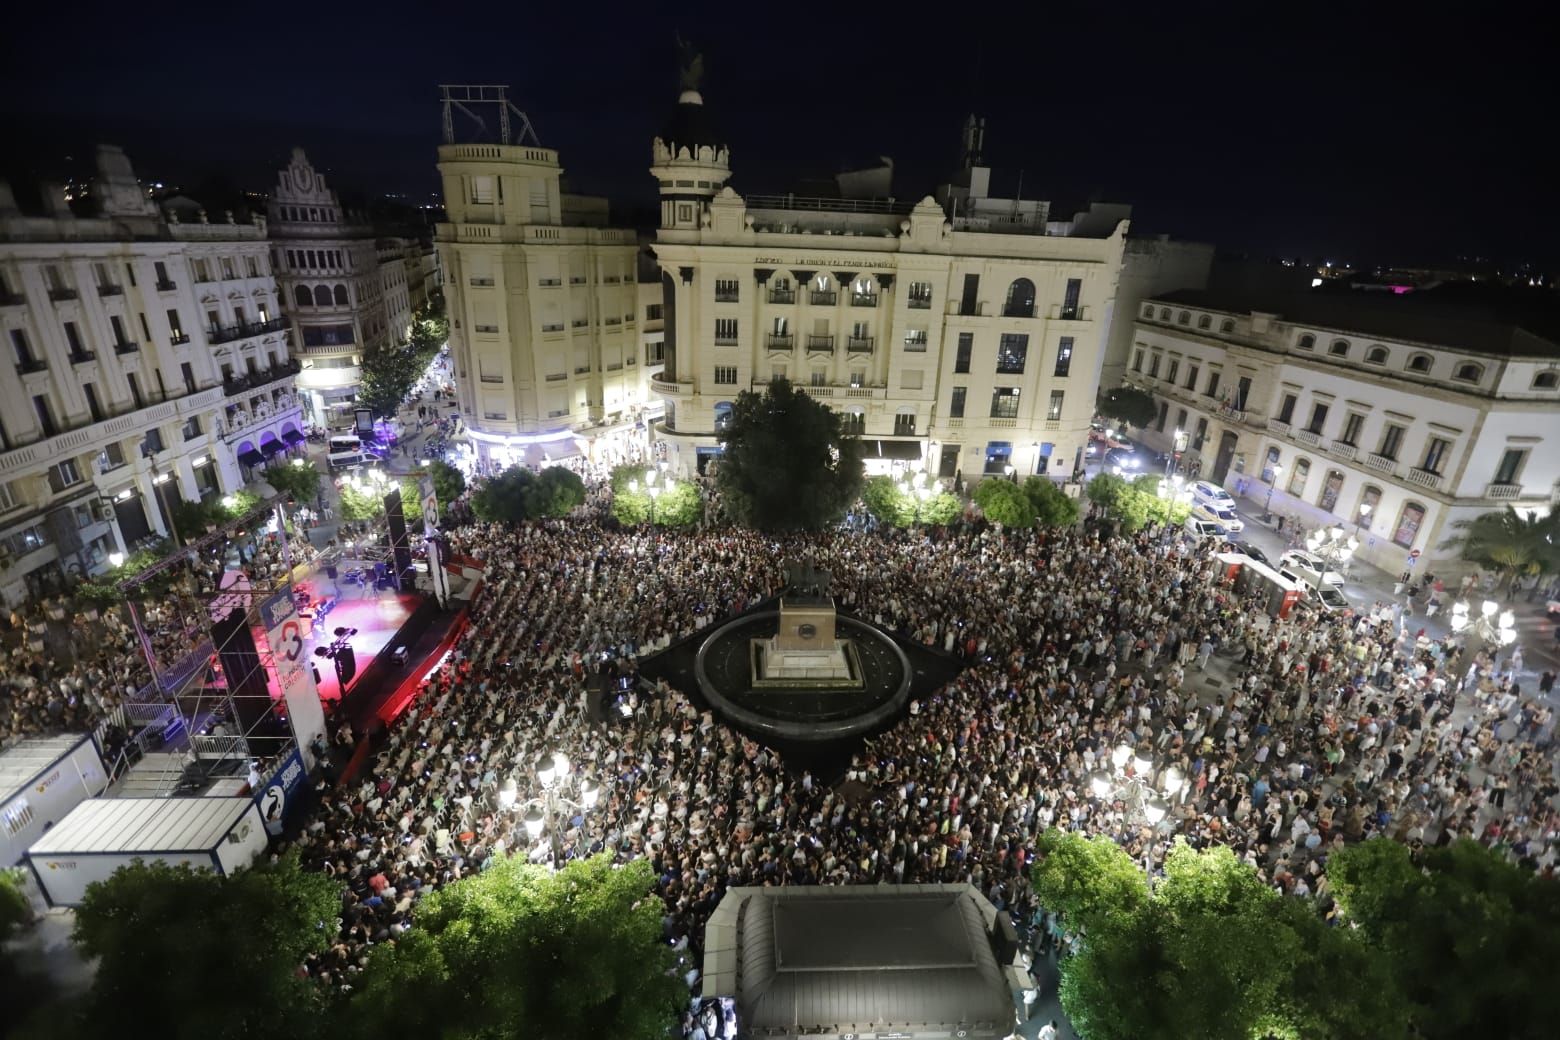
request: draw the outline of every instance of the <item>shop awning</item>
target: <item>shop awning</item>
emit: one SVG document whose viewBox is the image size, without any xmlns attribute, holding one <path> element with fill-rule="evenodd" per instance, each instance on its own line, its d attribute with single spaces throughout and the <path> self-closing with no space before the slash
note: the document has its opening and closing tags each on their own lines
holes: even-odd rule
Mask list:
<svg viewBox="0 0 1560 1040">
<path fill-rule="evenodd" d="M 923 454 L 921 441 L 895 440 L 871 440 L 864 443 L 864 457 L 869 458 L 876 458 L 899 461 L 919 460 Z"/>
<path fill-rule="evenodd" d="M 264 456 L 259 452 L 252 449 L 238 453 L 237 457 L 239 462 L 246 467 L 252 467 L 264 461 Z"/>
<path fill-rule="evenodd" d="M 284 450 L 286 446 L 281 440 L 274 440 L 262 444 L 261 449 L 262 455 L 268 458 Z"/>
<path fill-rule="evenodd" d="M 304 434 L 296 429 L 289 428 L 283 432 L 282 437 L 289 444 L 298 444 L 306 439 Z"/>
</svg>

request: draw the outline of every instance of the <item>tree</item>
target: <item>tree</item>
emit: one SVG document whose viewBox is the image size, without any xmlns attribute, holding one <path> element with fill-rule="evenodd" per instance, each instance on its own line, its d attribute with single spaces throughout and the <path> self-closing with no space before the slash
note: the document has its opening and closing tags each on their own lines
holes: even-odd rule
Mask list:
<svg viewBox="0 0 1560 1040">
<path fill-rule="evenodd" d="M 1085 487 L 1085 493 L 1092 502 L 1108 513 L 1113 512 L 1129 490 L 1128 482 L 1120 476 L 1102 472 L 1093 477 Z"/>
<path fill-rule="evenodd" d="M 460 469 L 442 460 L 434 460 L 426 468 L 426 473 L 431 477 L 435 494 L 441 507 L 454 503 L 465 492 L 467 484 L 465 477 Z"/>
<path fill-rule="evenodd" d="M 1022 489 L 1034 511 L 1039 522 L 1045 527 L 1071 527 L 1079 521 L 1080 511 L 1077 501 L 1066 494 L 1054 481 L 1038 476 L 1030 476 L 1023 482 Z"/>
<path fill-rule="evenodd" d="M 384 514 L 383 495 L 376 491 L 364 489 L 350 481 L 342 484 L 338 491 L 341 517 L 345 520 L 352 521 L 372 520 Z"/>
<path fill-rule="evenodd" d="M 1156 402 L 1151 394 L 1135 387 L 1122 386 L 1101 393 L 1097 400 L 1097 412 L 1104 417 L 1139 428 L 1145 427 L 1156 418 L 1158 411 Z"/>
<path fill-rule="evenodd" d="M 1456 548 L 1464 560 L 1495 571 L 1506 585 L 1508 598 L 1514 597 L 1520 578 L 1549 572 L 1560 568 L 1560 516 L 1553 512 L 1543 517 L 1535 511 L 1520 512 L 1508 506 L 1501 510 L 1484 513 L 1470 519 L 1459 520 L 1452 525 L 1459 533 L 1443 543 L 1441 548 Z"/>
<path fill-rule="evenodd" d="M 264 480 L 279 494 L 285 495 L 298 504 L 311 504 L 315 502 L 319 494 L 322 475 L 316 466 L 304 460 L 293 460 L 283 464 L 275 464 L 263 471 Z"/>
<path fill-rule="evenodd" d="M 1062 965 L 1061 1000 L 1076 1029 L 1089 1040 L 1166 1040 L 1191 1036 L 1230 1040 L 1264 1037 L 1326 1037 L 1350 1040 L 1404 1035 L 1401 1008 L 1381 957 L 1345 933 L 1328 929 L 1310 904 L 1281 896 L 1225 846 L 1196 851 L 1179 839 L 1166 858 L 1163 878 L 1151 889 L 1131 856 L 1109 839 L 1052 831 L 1042 837 L 1032 878 L 1040 904 L 1062 912 L 1067 929 L 1079 935 L 1079 950 Z"/>
<path fill-rule="evenodd" d="M 99 958 L 92 986 L 79 1008 L 83 1036 L 112 1036 L 123 1032 L 127 1008 L 157 1007 L 161 1033 L 177 1040 L 311 1035 L 323 999 L 321 990 L 298 973 L 307 956 L 328 949 L 341 907 L 339 886 L 324 874 L 301 870 L 295 853 L 226 877 L 181 866 L 138 861 L 89 886 L 82 906 L 77 911 L 73 937 L 85 957 Z"/>
<path fill-rule="evenodd" d="M 945 526 L 957 521 L 962 514 L 962 504 L 956 496 L 940 491 L 930 491 L 925 499 L 907 493 L 902 485 L 886 474 L 866 478 L 861 493 L 861 500 L 866 509 L 883 524 L 904 528 L 910 527 L 918 522 L 923 525 Z"/>
<path fill-rule="evenodd" d="M 355 1031 L 364 1036 L 419 1036 L 453 1040 L 525 1036 L 564 1040 L 611 1037 L 621 1040 L 663 1040 L 688 999 L 672 951 L 662 938 L 662 905 L 653 893 L 654 873 L 643 858 L 614 868 L 608 855 L 568 862 L 557 874 L 513 856 L 500 858 L 481 871 L 423 898 L 415 927 L 395 943 L 376 947 L 350 1005 Z"/>
<path fill-rule="evenodd" d="M 563 518 L 585 501 L 586 491 L 582 478 L 574 471 L 562 466 L 552 466 L 543 469 L 532 485 L 526 501 L 528 518 Z"/>
<path fill-rule="evenodd" d="M 1476 1034 L 1522 1040 L 1553 1035 L 1552 971 L 1560 958 L 1560 882 L 1536 875 L 1528 866 L 1511 864 L 1502 853 L 1467 839 L 1414 852 L 1400 843 L 1379 837 L 1339 851 L 1329 858 L 1328 872 L 1342 915 L 1370 945 L 1382 953 L 1408 1003 L 1408 1013 L 1419 1035 L 1431 1040 Z"/>
<path fill-rule="evenodd" d="M 584 501 L 585 493 L 583 482 L 577 474 L 567 468 L 557 466 L 545 468 L 539 475 L 519 466 L 513 466 L 485 481 L 476 488 L 471 501 L 473 511 L 478 518 L 487 521 L 517 524 L 529 519 L 565 516 Z"/>
<path fill-rule="evenodd" d="M 1028 528 L 1033 526 L 1035 519 L 1035 511 L 1029 499 L 1018 485 L 1004 479 L 990 478 L 980 481 L 971 497 L 988 520 L 1012 528 Z"/>
<path fill-rule="evenodd" d="M 777 379 L 761 394 L 745 390 L 739 394 L 721 438 L 726 453 L 719 466 L 717 479 L 728 509 L 739 522 L 765 531 L 816 530 L 838 519 L 861 492 L 864 473 L 859 439 L 843 434 L 842 417 L 784 379 Z"/>
<path fill-rule="evenodd" d="M 358 406 L 370 408 L 376 417 L 393 418 L 427 367 L 428 359 L 409 344 L 392 344 L 371 348 L 364 352 L 360 369 L 360 383 L 356 398 Z"/>
<path fill-rule="evenodd" d="M 1142 474 L 1133 479 L 1131 487 L 1141 498 L 1141 510 L 1149 521 L 1177 525 L 1183 524 L 1190 515 L 1190 503 L 1162 495 L 1159 490 L 1165 481 L 1160 476 L 1152 474 Z"/>
</svg>

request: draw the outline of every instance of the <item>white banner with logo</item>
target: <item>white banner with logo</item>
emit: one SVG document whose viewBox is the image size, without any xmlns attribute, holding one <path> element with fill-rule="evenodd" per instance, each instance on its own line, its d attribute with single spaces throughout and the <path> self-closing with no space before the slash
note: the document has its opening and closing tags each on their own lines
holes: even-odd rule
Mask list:
<svg viewBox="0 0 1560 1040">
<path fill-rule="evenodd" d="M 298 616 L 291 585 L 261 603 L 260 609 L 273 659 L 276 678 L 284 698 L 295 741 L 306 767 L 312 770 L 316 764 L 312 746 L 316 738 L 324 739 L 326 731 L 324 714 L 307 656 L 303 619 Z"/>
</svg>

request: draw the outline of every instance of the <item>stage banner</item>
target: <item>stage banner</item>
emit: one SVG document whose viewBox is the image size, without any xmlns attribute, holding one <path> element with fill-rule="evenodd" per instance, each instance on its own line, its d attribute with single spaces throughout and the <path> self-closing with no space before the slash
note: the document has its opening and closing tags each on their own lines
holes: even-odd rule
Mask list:
<svg viewBox="0 0 1560 1040">
<path fill-rule="evenodd" d="M 430 537 L 436 534 L 439 522 L 438 501 L 431 476 L 425 474 L 418 477 L 418 487 L 424 521 L 424 535 Z"/>
<path fill-rule="evenodd" d="M 300 752 L 295 748 L 281 762 L 269 778 L 261 783 L 254 796 L 267 832 L 273 836 L 283 834 L 286 820 L 301 799 L 306 772 Z"/>
<path fill-rule="evenodd" d="M 277 681 L 285 700 L 294 738 L 306 768 L 311 769 L 316 765 L 313 748 L 316 738 L 324 740 L 326 732 L 323 710 L 306 656 L 306 646 L 303 636 L 303 621 L 298 617 L 291 584 L 261 603 L 260 612 L 273 658 Z"/>
</svg>

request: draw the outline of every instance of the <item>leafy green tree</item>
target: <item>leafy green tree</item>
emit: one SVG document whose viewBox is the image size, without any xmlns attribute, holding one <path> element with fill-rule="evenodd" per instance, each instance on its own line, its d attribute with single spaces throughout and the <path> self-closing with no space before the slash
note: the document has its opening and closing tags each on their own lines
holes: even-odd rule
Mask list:
<svg viewBox="0 0 1560 1040">
<path fill-rule="evenodd" d="M 336 932 L 341 888 L 326 875 L 300 870 L 296 853 L 225 877 L 206 871 L 138 861 L 90 887 L 77 913 L 73 938 L 85 956 L 99 959 L 92 986 L 80 1005 L 80 1035 L 103 1037 L 123 1034 L 129 1008 L 156 1007 L 159 1034 L 178 1040 L 311 1036 L 324 1003 L 321 989 L 298 973 L 308 955 L 325 951 Z"/>
<path fill-rule="evenodd" d="M 1108 513 L 1113 513 L 1129 489 L 1128 482 L 1120 476 L 1101 472 L 1091 479 L 1085 487 L 1085 493 L 1090 500 Z"/>
<path fill-rule="evenodd" d="M 228 523 L 239 519 L 254 511 L 261 504 L 261 496 L 251 491 L 240 489 L 214 502 L 212 511 L 219 523 Z"/>
<path fill-rule="evenodd" d="M 22 926 L 32 919 L 33 914 L 23 886 L 21 871 L 15 868 L 0 868 L 0 948 Z"/>
<path fill-rule="evenodd" d="M 372 520 L 384 514 L 383 495 L 376 491 L 364 490 L 354 483 L 346 482 L 338 490 L 341 519 L 352 521 Z"/>
<path fill-rule="evenodd" d="M 1238 1040 L 1265 1037 L 1358 1039 L 1403 1037 L 1402 1011 L 1381 956 L 1346 934 L 1329 930 L 1310 904 L 1279 895 L 1225 846 L 1197 851 L 1179 840 L 1166 858 L 1163 878 L 1150 890 L 1136 862 L 1110 839 L 1051 831 L 1042 837 L 1032 878 L 1040 904 L 1063 913 L 1065 926 L 1080 937 L 1078 952 L 1063 964 L 1060 992 L 1063 1008 L 1086 1040 L 1171 1040 L 1186 1037 Z"/>
<path fill-rule="evenodd" d="M 531 518 L 561 518 L 566 516 L 585 501 L 586 491 L 582 478 L 574 471 L 562 466 L 552 466 L 543 469 L 532 484 L 527 496 L 527 516 Z"/>
<path fill-rule="evenodd" d="M 1501 510 L 1484 513 L 1469 519 L 1459 520 L 1452 525 L 1459 533 L 1442 543 L 1442 548 L 1456 548 L 1462 559 L 1495 572 L 1506 585 L 1508 597 L 1514 597 L 1521 578 L 1552 572 L 1560 568 L 1560 515 L 1553 512 L 1542 517 L 1535 511 L 1521 512 L 1509 506 Z"/>
<path fill-rule="evenodd" d="M 1029 476 L 1021 487 L 1032 507 L 1039 522 L 1045 527 L 1070 527 L 1076 524 L 1081 516 L 1077 500 L 1068 496 L 1054 481 L 1038 476 Z"/>
<path fill-rule="evenodd" d="M 314 464 L 303 460 L 293 460 L 285 463 L 274 464 L 264 471 L 264 480 L 279 494 L 286 495 L 298 504 L 311 504 L 315 502 L 319 493 L 322 475 Z"/>
<path fill-rule="evenodd" d="M 1030 499 L 1019 486 L 1005 479 L 987 478 L 978 484 L 972 497 L 988 520 L 1010 528 L 1031 528 L 1035 521 L 1035 511 Z"/>
<path fill-rule="evenodd" d="M 1189 503 L 1162 496 L 1159 490 L 1164 478 L 1151 474 L 1142 474 L 1132 480 L 1131 489 L 1141 496 L 1141 510 L 1151 522 L 1167 523 L 1173 525 L 1181 525 L 1190 515 L 1191 508 Z"/>
<path fill-rule="evenodd" d="M 435 494 L 441 508 L 455 502 L 465 492 L 467 484 L 465 477 L 460 469 L 442 460 L 434 460 L 426 468 L 425 472 L 431 476 Z"/>
<path fill-rule="evenodd" d="M 921 525 L 940 526 L 948 526 L 957 522 L 963 515 L 963 504 L 959 497 L 947 492 L 937 492 L 920 505 L 920 521 Z"/>
<path fill-rule="evenodd" d="M 918 522 L 923 525 L 946 526 L 957 521 L 962 514 L 962 504 L 958 497 L 941 491 L 931 492 L 924 500 L 906 493 L 902 485 L 887 475 L 878 475 L 866 479 L 862 488 L 861 499 L 867 510 L 883 524 L 906 528 Z"/>
<path fill-rule="evenodd" d="M 864 473 L 859 439 L 844 434 L 841 416 L 782 379 L 773 381 L 762 394 L 746 390 L 737 395 L 728 425 L 720 435 L 725 451 L 716 476 L 728 510 L 740 523 L 766 531 L 817 530 L 838 519 L 860 494 Z"/>
<path fill-rule="evenodd" d="M 1122 386 L 1101 393 L 1097 400 L 1097 413 L 1107 418 L 1139 428 L 1145 427 L 1157 417 L 1157 405 L 1152 395 L 1136 387 Z"/>
<path fill-rule="evenodd" d="M 359 406 L 371 409 L 376 417 L 393 418 L 426 367 L 428 359 L 410 344 L 391 344 L 368 349 L 362 356 L 360 382 L 356 399 Z"/>
<path fill-rule="evenodd" d="M 643 858 L 615 868 L 608 855 L 570 862 L 555 874 L 517 857 L 502 857 L 482 871 L 422 899 L 415 927 L 394 944 L 376 947 L 351 1003 L 350 1014 L 361 1036 L 414 1036 L 453 1040 L 496 1040 L 501 1037 L 542 1037 L 559 1040 L 611 1037 L 621 1040 L 664 1040 L 689 996 L 677 972 L 675 956 L 662 937 L 662 906 L 653 893 L 654 871 Z"/>
<path fill-rule="evenodd" d="M 1407 1001 L 1413 1027 L 1428 1040 L 1476 1035 L 1525 1040 L 1554 1034 L 1553 987 L 1554 964 L 1560 963 L 1560 882 L 1536 875 L 1530 868 L 1509 863 L 1502 853 L 1466 839 L 1415 853 L 1400 843 L 1379 837 L 1336 852 L 1328 861 L 1328 875 L 1343 916 L 1370 945 L 1382 953 Z"/>
<path fill-rule="evenodd" d="M 538 475 L 521 466 L 513 466 L 481 483 L 473 495 L 471 502 L 473 511 L 479 518 L 487 521 L 517 524 L 529 519 L 565 516 L 584 501 L 585 493 L 583 482 L 576 473 L 564 467 L 548 467 Z"/>
</svg>

